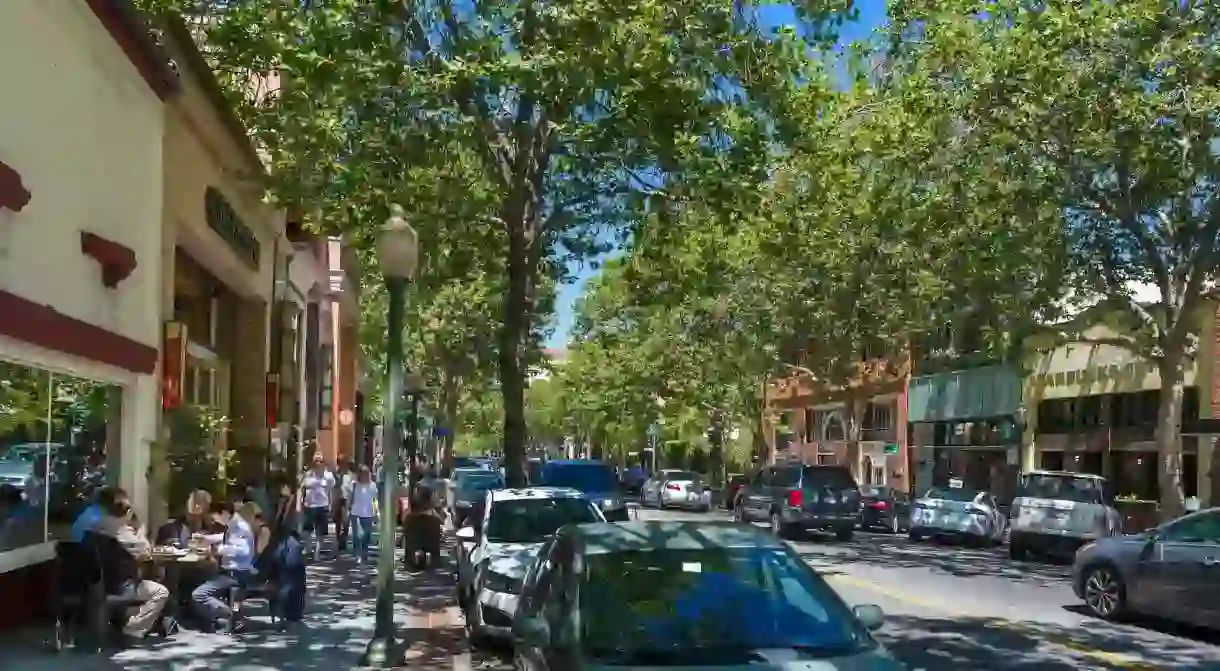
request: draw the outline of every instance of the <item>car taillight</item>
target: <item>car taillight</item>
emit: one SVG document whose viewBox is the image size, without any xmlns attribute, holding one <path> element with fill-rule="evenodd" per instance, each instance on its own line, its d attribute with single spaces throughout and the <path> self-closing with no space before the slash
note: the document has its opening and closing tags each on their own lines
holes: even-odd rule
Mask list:
<svg viewBox="0 0 1220 671">
<path fill-rule="evenodd" d="M 887 502 L 882 501 L 871 502 L 870 507 L 874 509 L 883 510 L 887 508 L 888 506 Z"/>
<path fill-rule="evenodd" d="M 670 483 L 672 484 L 666 484 L 666 488 L 667 490 L 676 491 L 680 491 L 681 487 L 679 485 Z"/>
<path fill-rule="evenodd" d="M 787 500 L 788 505 L 792 507 L 802 507 L 804 499 L 802 490 L 793 490 L 788 493 Z"/>
</svg>

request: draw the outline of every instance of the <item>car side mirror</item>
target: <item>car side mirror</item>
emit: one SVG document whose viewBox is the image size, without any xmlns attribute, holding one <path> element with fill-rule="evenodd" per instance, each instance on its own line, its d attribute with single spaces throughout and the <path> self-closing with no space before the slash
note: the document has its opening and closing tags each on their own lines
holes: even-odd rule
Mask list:
<svg viewBox="0 0 1220 671">
<path fill-rule="evenodd" d="M 477 535 L 476 529 L 472 526 L 465 526 L 456 531 L 456 537 L 461 540 L 472 541 L 476 539 Z"/>
<path fill-rule="evenodd" d="M 883 611 L 879 606 L 868 604 L 863 604 L 853 607 L 853 612 L 856 617 L 867 630 L 871 631 L 875 631 L 879 629 L 884 625 L 885 619 L 885 615 Z"/>
<path fill-rule="evenodd" d="M 551 636 L 548 622 L 543 618 L 535 616 L 528 616 L 517 619 L 512 625 L 512 636 L 515 643 L 531 647 L 545 648 L 549 646 Z"/>
</svg>

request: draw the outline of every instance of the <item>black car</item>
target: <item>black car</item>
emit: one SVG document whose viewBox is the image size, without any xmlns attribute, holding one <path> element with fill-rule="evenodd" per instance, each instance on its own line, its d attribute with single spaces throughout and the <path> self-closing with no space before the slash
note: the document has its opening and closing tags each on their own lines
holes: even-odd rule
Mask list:
<svg viewBox="0 0 1220 671">
<path fill-rule="evenodd" d="M 814 531 L 833 532 L 839 540 L 850 540 L 860 520 L 860 493 L 849 469 L 841 466 L 806 465 L 798 464 L 779 464 L 763 469 L 741 488 L 734 511 L 735 519 L 740 522 L 770 521 L 772 532 L 780 536 Z"/>
<path fill-rule="evenodd" d="M 862 488 L 861 511 L 861 529 L 878 528 L 897 534 L 909 528 L 911 501 L 905 492 L 897 491 L 887 486 L 866 486 Z"/>
</svg>

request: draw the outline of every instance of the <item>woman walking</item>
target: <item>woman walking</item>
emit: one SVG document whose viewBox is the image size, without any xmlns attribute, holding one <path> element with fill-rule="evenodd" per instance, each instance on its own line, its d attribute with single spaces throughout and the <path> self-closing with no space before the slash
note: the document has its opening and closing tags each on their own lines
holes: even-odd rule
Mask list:
<svg viewBox="0 0 1220 671">
<path fill-rule="evenodd" d="M 376 514 L 376 503 L 378 491 L 377 485 L 373 480 L 370 468 L 366 465 L 362 465 L 351 488 L 349 497 L 351 521 L 353 533 L 353 548 L 361 565 L 367 563 L 372 531 Z"/>
</svg>

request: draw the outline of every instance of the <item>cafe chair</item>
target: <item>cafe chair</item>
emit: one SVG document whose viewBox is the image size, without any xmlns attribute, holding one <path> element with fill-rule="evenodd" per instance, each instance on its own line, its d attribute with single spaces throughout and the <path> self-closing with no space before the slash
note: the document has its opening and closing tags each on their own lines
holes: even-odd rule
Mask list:
<svg viewBox="0 0 1220 671">
<path fill-rule="evenodd" d="M 50 602 L 54 615 L 54 631 L 52 645 L 54 651 L 59 652 L 76 641 L 78 635 L 87 623 L 84 614 L 88 612 L 89 599 L 96 596 L 96 588 L 101 582 L 100 568 L 91 555 L 79 542 L 61 541 L 56 544 L 56 556 L 53 566 L 52 592 Z"/>
</svg>

